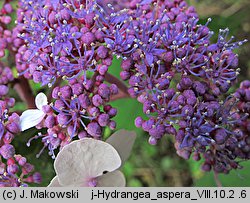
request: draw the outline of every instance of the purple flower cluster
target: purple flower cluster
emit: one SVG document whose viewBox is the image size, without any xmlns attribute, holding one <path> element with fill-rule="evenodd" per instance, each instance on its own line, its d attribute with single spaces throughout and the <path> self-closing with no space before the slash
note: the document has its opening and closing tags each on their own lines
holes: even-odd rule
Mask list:
<svg viewBox="0 0 250 203">
<path fill-rule="evenodd" d="M 0 97 L 1 95 L 0 104 L 0 187 L 16 187 L 25 186 L 29 183 L 41 183 L 41 175 L 38 173 L 34 173 L 34 168 L 31 164 L 27 162 L 26 158 L 20 155 L 16 155 L 15 147 L 11 144 L 16 135 L 20 133 L 20 120 L 18 114 L 14 113 L 10 114 L 9 109 L 13 107 L 15 103 L 15 100 L 6 96 L 8 92 L 8 87 L 4 85 L 0 85 Z"/>
<path fill-rule="evenodd" d="M 51 157 L 55 158 L 54 150 L 58 148 L 62 149 L 63 145 L 64 146 L 76 138 L 80 139 L 88 137 L 92 137 L 96 139 L 101 139 L 104 127 L 108 126 L 111 130 L 115 129 L 116 125 L 115 121 L 110 120 L 117 114 L 117 110 L 106 104 L 109 100 L 111 96 L 117 94 L 118 88 L 114 85 L 109 86 L 101 81 L 104 79 L 99 78 L 95 78 L 95 82 L 88 80 L 84 83 L 85 79 L 84 76 L 77 79 L 70 80 L 69 85 L 65 85 L 60 87 L 58 86 L 53 89 L 52 96 L 56 101 L 52 104 L 42 107 L 46 115 L 43 123 L 39 124 L 38 128 L 47 127 L 47 134 L 40 134 L 31 139 L 28 143 L 29 146 L 31 140 L 41 138 L 44 144 L 49 149 Z"/>
<path fill-rule="evenodd" d="M 7 29 L 8 23 L 9 25 L 11 21 L 11 17 L 9 15 L 13 10 L 11 4 L 7 3 L 6 2 L 0 10 L 0 58 L 4 57 L 5 55 L 5 50 L 10 42 L 12 38 L 12 32 Z"/>
<path fill-rule="evenodd" d="M 3 3 L 3 6 L 0 10 L 0 59 L 2 59 L 0 62 L 0 187 L 14 187 L 27 186 L 27 183 L 41 183 L 41 175 L 34 171 L 34 166 L 27 162 L 25 157 L 16 154 L 15 148 L 12 144 L 13 139 L 21 132 L 19 115 L 16 113 L 11 113 L 10 109 L 14 107 L 15 103 L 15 99 L 8 96 L 10 84 L 14 79 L 11 68 L 9 66 L 12 64 L 5 61 L 8 56 L 6 54 L 6 49 L 10 52 L 15 52 L 22 41 L 17 38 L 18 28 L 10 29 L 10 24 L 12 20 L 9 14 L 12 14 L 13 10 L 9 0 Z"/>
<path fill-rule="evenodd" d="M 11 1 L 13 0 L 5 0 L 2 7 L 0 10 L 0 58 L 2 58 L 6 56 L 6 50 L 11 51 L 9 52 L 15 53 L 19 47 L 23 44 L 23 40 L 19 39 L 17 35 L 21 32 L 19 31 L 22 30 L 22 27 L 18 25 L 13 28 L 12 23 L 12 16 L 14 12 L 14 10 L 11 4 Z"/>
<path fill-rule="evenodd" d="M 207 171 L 212 169 L 217 172 L 227 173 L 234 168 L 240 168 L 238 158 L 245 160 L 250 158 L 249 153 L 249 81 L 244 82 L 234 95 L 228 96 L 228 90 L 236 83 L 239 72 L 237 55 L 233 51 L 247 41 L 235 42 L 233 37 L 228 38 L 229 29 L 220 29 L 217 43 L 212 43 L 210 39 L 214 33 L 207 27 L 211 19 L 204 25 L 199 24 L 199 19 L 194 7 L 190 6 L 183 0 L 144 0 L 122 1 L 68 0 L 20 0 L 17 12 L 17 25 L 14 30 L 12 39 L 16 53 L 16 66 L 19 74 L 38 83 L 52 87 L 52 103 L 43 107 L 43 111 L 47 114 L 37 128 L 47 128 L 47 133 L 39 134 L 30 140 L 41 137 L 45 147 L 49 149 L 51 156 L 55 157 L 54 150 L 67 144 L 73 139 L 88 137 L 101 139 L 104 127 L 115 128 L 116 124 L 111 120 L 118 112 L 107 103 L 119 92 L 118 88 L 115 84 L 107 85 L 105 81 L 109 67 L 115 57 L 122 59 L 120 77 L 129 83 L 128 94 L 143 104 L 143 111 L 147 118 L 138 117 L 135 121 L 135 125 L 150 134 L 149 143 L 154 145 L 166 134 L 174 135 L 176 141 L 175 146 L 178 154 L 187 159 L 193 154 L 195 161 L 204 156 L 203 170 Z"/>
<path fill-rule="evenodd" d="M 221 173 L 227 173 L 232 169 L 237 169 L 242 167 L 239 164 L 238 159 L 247 160 L 249 159 L 250 151 L 247 141 L 250 133 L 240 128 L 244 128 L 245 124 L 249 122 L 249 111 L 241 110 L 239 105 L 241 105 L 239 99 L 235 96 L 230 96 L 224 101 L 212 101 L 196 103 L 195 108 L 189 109 L 189 113 L 182 119 L 178 121 L 179 129 L 176 133 L 176 145 L 177 153 L 184 158 L 188 159 L 193 151 L 193 160 L 200 160 L 201 156 L 204 156 L 205 162 L 202 167 L 203 170 L 208 171 L 212 169 L 216 172 Z M 247 102 L 246 100 L 242 102 Z"/>
<path fill-rule="evenodd" d="M 20 7 L 17 13 L 18 27 L 20 31 L 18 36 L 22 43 L 16 55 L 17 69 L 19 73 L 28 79 L 33 79 L 34 82 L 51 87 L 57 82 L 63 81 L 66 85 L 60 86 L 53 86 L 52 95 L 53 103 L 43 108 L 47 115 L 42 123 L 38 127 L 46 127 L 48 132 L 44 135 L 40 134 L 34 138 L 42 137 L 45 146 L 49 148 L 50 153 L 54 158 L 54 150 L 70 142 L 74 137 L 78 136 L 78 138 L 88 137 L 101 138 L 104 127 L 108 126 L 112 130 L 116 128 L 116 123 L 110 119 L 115 116 L 118 111 L 107 104 L 113 95 L 118 94 L 118 87 L 114 84 L 108 85 L 104 83 L 105 74 L 112 63 L 113 55 L 104 45 L 104 36 L 103 31 L 99 30 L 94 19 L 97 5 L 94 1 L 63 0 L 53 1 L 31 1 L 21 0 L 19 3 Z"/>
<path fill-rule="evenodd" d="M 111 121 L 111 118 L 115 116 L 117 112 L 117 110 L 109 105 L 105 105 L 112 95 L 116 94 L 118 90 L 115 85 L 111 85 L 110 88 L 107 84 L 101 83 L 100 85 L 94 84 L 89 84 L 91 86 L 83 85 L 84 78 L 83 77 L 78 80 L 71 81 L 69 85 L 54 88 L 53 93 L 53 98 L 56 99 L 55 103 L 52 107 L 56 113 L 56 118 L 59 125 L 63 128 L 67 128 L 67 131 L 71 138 L 77 135 L 81 138 L 88 136 L 99 138 L 102 136 L 102 127 L 109 126 L 113 131 L 116 125 L 114 121 Z M 83 131 L 80 132 L 80 127 L 81 126 Z M 50 126 L 46 126 L 49 128 Z"/>
<path fill-rule="evenodd" d="M 96 16 L 99 27 L 105 35 L 106 46 L 115 55 L 122 58 L 122 67 L 121 78 L 129 82 L 129 94 L 143 104 L 143 112 L 148 116 L 146 120 L 139 117 L 135 120 L 135 125 L 142 128 L 150 134 L 149 143 L 154 144 L 166 134 L 175 135 L 177 154 L 188 159 L 193 152 L 197 160 L 203 154 L 205 161 L 203 169 L 226 173 L 233 168 L 239 168 L 237 158 L 249 159 L 249 149 L 247 144 L 241 145 L 242 139 L 249 139 L 248 132 L 239 130 L 245 123 L 249 116 L 249 109 L 241 110 L 238 106 L 238 99 L 230 95 L 225 101 L 223 96 L 235 82 L 240 71 L 238 67 L 238 56 L 232 51 L 247 41 L 234 42 L 233 37 L 228 39 L 229 29 L 220 30 L 217 42 L 213 44 L 210 39 L 213 34 L 208 27 L 210 19 L 203 25 L 198 24 L 199 18 L 194 8 L 187 6 L 186 2 L 181 0 L 167 1 L 134 1 L 126 7 L 131 9 L 116 10 L 118 9 L 109 5 L 104 10 L 100 9 Z M 237 138 L 239 132 L 243 138 Z"/>
<path fill-rule="evenodd" d="M 34 81 L 51 87 L 58 78 L 61 78 L 69 81 L 81 75 L 85 75 L 84 83 L 86 83 L 87 77 L 87 72 L 96 72 L 101 78 L 107 71 L 112 62 L 112 58 L 107 48 L 100 45 L 104 42 L 102 32 L 98 31 L 95 25 L 94 14 L 95 4 L 89 1 L 79 4 L 81 1 L 23 1 L 20 1 L 20 8 L 23 12 L 19 12 L 18 25 L 23 27 L 23 32 L 18 35 L 25 43 L 18 51 L 18 58 L 19 64 L 17 68 L 20 74 L 24 74 L 25 78 L 32 78 Z"/>
</svg>

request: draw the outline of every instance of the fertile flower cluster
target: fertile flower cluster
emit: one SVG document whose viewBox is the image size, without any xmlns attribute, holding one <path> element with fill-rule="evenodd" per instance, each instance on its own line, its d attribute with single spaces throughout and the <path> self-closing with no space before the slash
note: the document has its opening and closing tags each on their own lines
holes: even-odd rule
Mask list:
<svg viewBox="0 0 250 203">
<path fill-rule="evenodd" d="M 74 138 L 82 139 L 88 137 L 92 137 L 98 139 L 102 138 L 103 131 L 103 127 L 107 126 L 112 130 L 114 130 L 116 126 L 115 122 L 111 120 L 116 114 L 117 110 L 109 105 L 105 105 L 112 95 L 116 94 L 118 91 L 117 87 L 114 85 L 109 86 L 103 83 L 95 83 L 95 84 L 88 80 L 86 86 L 84 83 L 85 79 L 84 76 L 70 81 L 69 85 L 65 85 L 61 87 L 58 86 L 53 89 L 52 96 L 55 100 L 55 102 L 48 105 L 47 96 L 41 93 L 37 95 L 36 102 L 37 110 L 28 110 L 23 113 L 21 117 L 21 126 L 23 131 L 31 127 L 37 126 L 37 128 L 47 128 L 47 133 L 43 135 L 40 133 L 28 141 L 28 147 L 33 139 L 37 139 L 42 137 L 42 140 L 44 144 L 49 150 L 53 158 L 55 158 L 54 150 L 58 148 L 62 149 L 67 144 Z"/>
<path fill-rule="evenodd" d="M 118 93 L 118 87 L 114 84 L 108 85 L 104 83 L 105 74 L 112 62 L 113 57 L 111 53 L 103 44 L 104 40 L 103 33 L 97 29 L 94 19 L 95 16 L 94 11 L 97 5 L 91 1 L 49 1 L 45 0 L 41 1 L 29 1 L 21 0 L 17 19 L 19 28 L 22 28 L 18 36 L 23 42 L 16 55 L 17 69 L 19 74 L 38 83 L 51 87 L 56 82 L 63 80 L 68 84 L 61 86 L 54 86 L 52 93 L 53 102 L 43 108 L 46 116 L 40 126 L 48 129 L 47 134 L 43 135 L 40 134 L 34 138 L 42 137 L 43 142 L 49 149 L 52 156 L 54 157 L 54 150 L 67 144 L 76 136 L 79 138 L 90 137 L 101 138 L 104 127 L 109 126 L 111 130 L 116 128 L 116 123 L 110 119 L 115 116 L 118 111 L 106 103 L 110 101 L 111 96 Z"/>
<path fill-rule="evenodd" d="M 6 96 L 8 92 L 8 86 L 4 85 L 0 85 L 0 97 L 1 95 L 0 104 L 0 187 L 14 187 L 25 186 L 29 183 L 41 183 L 41 175 L 38 173 L 34 173 L 34 166 L 27 162 L 25 157 L 16 154 L 14 146 L 11 144 L 16 135 L 20 133 L 21 129 L 20 128 L 20 120 L 19 115 L 15 113 L 9 114 L 9 109 L 14 106 L 15 102 L 14 98 L 9 98 Z M 0 81 L 5 77 L 4 73 Z"/>
<path fill-rule="evenodd" d="M 143 111 L 149 118 L 145 120 L 139 117 L 135 120 L 135 125 L 142 128 L 150 134 L 149 143 L 154 144 L 166 134 L 175 135 L 177 153 L 188 160 L 193 151 L 195 160 L 199 160 L 202 154 L 206 160 L 202 168 L 207 171 L 213 167 L 213 171 L 227 173 L 233 168 L 239 168 L 237 158 L 249 159 L 249 147 L 240 139 L 249 139 L 249 133 L 240 129 L 249 117 L 249 109 L 243 109 L 238 106 L 238 99 L 231 95 L 223 102 L 223 96 L 236 81 L 239 72 L 237 55 L 232 51 L 247 41 L 234 42 L 233 37 L 228 40 L 229 29 L 220 30 L 216 44 L 209 41 L 213 33 L 208 27 L 210 19 L 203 25 L 198 24 L 199 18 L 193 7 L 188 7 L 185 1 L 180 0 L 170 1 L 163 1 L 146 0 L 127 3 L 126 9 L 120 10 L 110 5 L 100 10 L 96 15 L 99 27 L 105 35 L 106 46 L 118 57 L 122 57 L 122 71 L 120 75 L 123 80 L 128 80 L 130 86 L 128 91 L 132 97 L 137 98 L 143 105 Z M 240 132 L 242 137 L 238 138 Z"/>
<path fill-rule="evenodd" d="M 13 0 L 5 0 L 3 3 L 2 8 L 0 8 L 0 58 L 2 58 L 6 56 L 6 49 L 7 51 L 15 53 L 19 47 L 23 44 L 23 41 L 17 36 L 23 28 L 19 25 L 18 25 L 13 28 L 12 23 L 12 17 L 10 17 L 14 14 L 14 10 L 11 4 L 11 1 Z M 15 62 L 13 61 L 12 61 L 13 63 Z"/>
<path fill-rule="evenodd" d="M 9 0 L 5 0 L 0 11 L 0 58 L 9 59 L 15 58 L 17 72 L 21 77 L 49 87 L 48 96 L 40 92 L 35 99 L 37 108 L 24 111 L 20 117 L 15 113 L 9 115 L 9 109 L 14 106 L 15 100 L 8 97 L 9 83 L 14 80 L 12 73 L 13 63 L 0 63 L 0 154 L 3 160 L 0 159 L 0 185 L 20 186 L 27 182 L 41 182 L 39 173 L 31 174 L 33 167 L 27 163 L 25 158 L 15 154 L 15 150 L 11 143 L 15 135 L 32 127 L 43 130 L 28 141 L 28 146 L 33 139 L 41 138 L 44 145 L 42 151 L 47 147 L 52 158 L 56 158 L 55 150 L 61 150 L 72 141 L 78 139 L 99 143 L 88 138 L 101 139 L 105 128 L 115 129 L 116 124 L 112 119 L 118 112 L 108 103 L 126 89 L 119 80 L 108 72 L 113 60 L 121 58 L 121 79 L 128 82 L 129 87 L 126 93 L 143 104 L 145 118 L 137 117 L 134 124 L 150 134 L 149 143 L 155 145 L 166 134 L 174 135 L 176 141 L 175 146 L 178 154 L 187 160 L 192 154 L 195 161 L 204 158 L 203 170 L 227 173 L 232 169 L 240 168 L 239 160 L 250 160 L 250 146 L 249 97 L 250 81 L 244 81 L 235 93 L 228 96 L 228 90 L 236 83 L 239 72 L 238 57 L 233 51 L 247 41 L 235 42 L 233 38 L 228 38 L 229 29 L 220 30 L 217 42 L 213 44 L 210 39 L 214 34 L 208 27 L 210 18 L 205 25 L 201 25 L 195 9 L 182 0 L 135 0 L 129 1 L 101 0 L 18 0 L 16 26 L 10 30 L 12 8 Z M 96 178 L 101 174 L 94 174 Z M 83 140 L 75 143 L 84 143 Z"/>
<path fill-rule="evenodd" d="M 108 51 L 103 45 L 103 34 L 95 28 L 94 11 L 96 4 L 88 1 L 81 3 L 81 1 L 28 1 L 22 0 L 20 2 L 21 10 L 18 25 L 22 25 L 24 31 L 19 34 L 20 39 L 23 39 L 25 43 L 18 51 L 18 63 L 17 68 L 20 74 L 24 74 L 24 77 L 31 78 L 35 81 L 51 87 L 58 78 L 70 81 L 83 74 L 85 85 L 87 82 L 87 72 L 95 72 L 96 79 L 101 83 L 104 76 L 112 62 L 112 57 Z"/>
<path fill-rule="evenodd" d="M 233 37 L 228 39 L 229 29 L 220 30 L 216 44 L 210 41 L 213 32 L 208 29 L 209 19 L 205 25 L 198 24 L 199 18 L 194 8 L 188 6 L 184 0 L 164 1 L 146 0 L 123 1 L 116 5 L 114 0 L 108 2 L 91 0 L 87 1 L 77 0 L 31 1 L 21 0 L 18 15 L 18 26 L 23 28 L 18 37 L 23 40 L 23 45 L 19 48 L 17 56 L 17 70 L 26 77 L 49 87 L 62 79 L 69 84 L 59 87 L 54 87 L 52 95 L 54 101 L 48 106 L 43 108 L 46 115 L 39 126 L 48 128 L 47 134 L 34 137 L 41 137 L 54 157 L 54 150 L 67 144 L 76 136 L 80 138 L 88 137 L 101 138 L 103 127 L 108 126 L 113 130 L 116 124 L 110 119 L 116 115 L 116 110 L 106 103 L 110 101 L 111 96 L 118 93 L 118 88 L 114 83 L 110 86 L 104 83 L 105 77 L 114 57 L 122 58 L 122 70 L 120 74 L 121 78 L 129 82 L 128 93 L 143 104 L 143 112 L 148 116 L 146 120 L 139 117 L 135 120 L 135 125 L 142 128 L 150 134 L 149 143 L 154 144 L 166 134 L 175 135 L 177 154 L 188 159 L 193 152 L 195 160 L 199 160 L 201 155 L 206 159 L 202 169 L 228 173 L 230 169 L 239 167 L 236 158 L 249 159 L 245 145 L 238 144 L 247 140 L 248 133 L 245 129 L 241 130 L 249 116 L 249 109 L 244 109 L 238 104 L 240 99 L 230 95 L 223 103 L 223 96 L 236 81 L 239 72 L 237 55 L 232 51 L 246 41 L 234 42 Z M 243 138 L 238 138 L 240 132 Z"/>
<path fill-rule="evenodd" d="M 113 85 L 109 86 L 103 83 L 89 86 L 84 86 L 84 77 L 69 83 L 71 84 L 62 87 L 58 87 L 54 88 L 52 97 L 56 100 L 52 107 L 57 115 L 56 116 L 57 124 L 61 126 L 63 128 L 67 128 L 68 135 L 72 138 L 77 135 L 81 138 L 88 136 L 99 138 L 102 136 L 102 127 L 109 126 L 111 130 L 115 130 L 116 123 L 110 119 L 115 116 L 117 112 L 117 110 L 109 105 L 105 105 L 106 102 L 109 101 L 110 97 L 118 92 L 117 86 Z M 51 122 L 48 121 L 49 125 L 45 126 L 48 128 L 55 126 L 56 124 L 51 125 Z M 48 120 L 52 119 L 52 117 L 47 117 Z"/>
<path fill-rule="evenodd" d="M 205 161 L 202 167 L 202 170 L 209 171 L 213 168 L 214 171 L 220 173 L 227 173 L 232 169 L 236 169 L 241 168 L 238 162 L 238 158 L 245 160 L 249 159 L 250 149 L 247 143 L 249 139 L 249 132 L 246 131 L 244 126 L 249 122 L 249 108 L 247 112 L 245 109 L 241 110 L 240 103 L 241 103 L 238 98 L 234 96 L 229 96 L 226 100 L 221 102 L 215 101 L 204 102 L 191 109 L 191 114 L 189 111 L 187 118 L 180 119 L 178 123 L 180 128 L 176 134 L 176 148 L 179 155 L 187 159 L 189 158 L 191 153 L 194 152 L 193 158 L 200 161 L 201 155 L 204 157 Z M 242 103 L 247 102 L 247 101 L 243 99 Z"/>
<path fill-rule="evenodd" d="M 9 15 L 14 11 L 10 3 L 10 0 L 3 2 L 3 6 L 0 10 L 0 58 L 4 58 L 0 63 L 0 187 L 14 187 L 27 186 L 27 183 L 41 183 L 41 175 L 34 171 L 34 167 L 28 162 L 26 158 L 20 155 L 15 153 L 15 147 L 11 144 L 16 135 L 21 132 L 20 125 L 20 119 L 18 113 L 11 113 L 11 109 L 15 104 L 15 99 L 8 96 L 10 84 L 14 79 L 11 68 L 6 65 L 6 61 L 5 57 L 9 57 L 6 54 L 6 48 L 10 52 L 14 52 L 19 43 L 23 41 L 17 39 L 15 33 L 18 33 L 17 27 L 10 31 L 9 27 L 12 19 Z"/>
<path fill-rule="evenodd" d="M 0 58 L 4 57 L 5 55 L 5 50 L 10 42 L 12 37 L 11 30 L 10 32 L 7 28 L 8 24 L 10 24 L 11 20 L 11 17 L 9 15 L 13 10 L 11 5 L 9 3 L 5 3 L 1 9 L 0 10 Z"/>
</svg>

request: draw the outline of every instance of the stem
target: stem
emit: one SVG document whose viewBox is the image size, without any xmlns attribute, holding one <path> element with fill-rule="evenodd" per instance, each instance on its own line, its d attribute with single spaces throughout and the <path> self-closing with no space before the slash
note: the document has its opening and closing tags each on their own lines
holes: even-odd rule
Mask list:
<svg viewBox="0 0 250 203">
<path fill-rule="evenodd" d="M 220 180 L 219 181 L 218 173 L 214 171 L 214 179 L 216 183 L 217 187 L 222 187 L 222 184 Z"/>
<path fill-rule="evenodd" d="M 95 72 L 91 79 L 94 84 L 96 81 L 96 77 L 99 75 L 97 74 L 99 73 Z"/>
<path fill-rule="evenodd" d="M 126 97 L 130 97 L 130 95 L 128 93 L 128 89 L 126 85 L 124 83 L 114 76 L 108 73 L 106 73 L 105 78 L 106 81 L 112 84 L 116 84 L 119 89 L 121 93 L 122 94 L 123 94 L 122 98 Z"/>
<path fill-rule="evenodd" d="M 7 67 L 5 65 L 1 60 L 0 63 L 0 67 L 5 68 L 3 67 Z"/>
<path fill-rule="evenodd" d="M 126 94 L 119 90 L 118 94 L 114 95 L 111 97 L 110 101 L 113 101 L 124 98 L 128 98 L 131 97 L 127 94 Z"/>
<path fill-rule="evenodd" d="M 15 81 L 14 88 L 18 94 L 21 99 L 26 103 L 27 103 L 28 108 L 36 108 L 35 103 L 35 99 L 30 86 L 27 79 L 22 76 Z"/>
</svg>

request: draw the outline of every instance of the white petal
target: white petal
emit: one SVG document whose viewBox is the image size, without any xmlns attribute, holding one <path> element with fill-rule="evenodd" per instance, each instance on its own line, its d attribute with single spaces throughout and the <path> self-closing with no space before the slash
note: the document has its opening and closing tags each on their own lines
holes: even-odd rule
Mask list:
<svg viewBox="0 0 250 203">
<path fill-rule="evenodd" d="M 108 143 L 90 138 L 85 138 L 85 139 L 74 141 L 68 145 L 63 148 L 58 154 L 56 159 L 54 163 L 55 170 L 58 176 L 60 184 L 66 186 L 72 185 L 77 186 L 86 186 L 88 181 L 92 178 L 102 175 L 104 171 L 112 172 L 121 166 L 121 160 L 116 150 Z"/>
<path fill-rule="evenodd" d="M 37 125 L 41 122 L 46 114 L 44 112 L 37 109 L 32 109 L 24 111 L 20 117 L 20 120 L 21 130 L 24 131 Z"/>
<path fill-rule="evenodd" d="M 126 185 L 126 181 L 124 176 L 122 172 L 118 170 L 111 172 L 103 175 L 97 178 L 97 187 L 125 187 Z"/>
<path fill-rule="evenodd" d="M 136 138 L 136 133 L 132 131 L 120 130 L 110 136 L 106 141 L 106 142 L 110 144 L 116 149 L 120 156 L 122 161 L 122 165 L 127 160 L 130 154 L 134 143 Z"/>
<path fill-rule="evenodd" d="M 61 186 L 58 180 L 58 178 L 56 175 L 51 181 L 49 185 L 46 187 L 62 187 L 62 184 Z"/>
<path fill-rule="evenodd" d="M 39 110 L 43 110 L 42 109 L 43 106 L 48 104 L 47 96 L 43 93 L 40 93 L 36 96 L 35 101 L 36 106 Z"/>
</svg>

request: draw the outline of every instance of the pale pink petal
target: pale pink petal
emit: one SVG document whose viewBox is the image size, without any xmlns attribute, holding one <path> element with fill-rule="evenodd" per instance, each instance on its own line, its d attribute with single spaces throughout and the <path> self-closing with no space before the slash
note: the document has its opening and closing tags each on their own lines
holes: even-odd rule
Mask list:
<svg viewBox="0 0 250 203">
<path fill-rule="evenodd" d="M 46 187 L 62 187 L 62 184 L 61 186 L 58 180 L 58 178 L 56 175 L 51 181 L 49 185 Z"/>
<path fill-rule="evenodd" d="M 24 111 L 20 117 L 21 132 L 22 131 L 24 131 L 37 125 L 42 121 L 46 114 L 44 112 L 37 109 L 32 109 Z"/>
<path fill-rule="evenodd" d="M 121 164 L 121 160 L 116 150 L 109 144 L 102 141 L 89 138 L 85 138 L 85 139 L 74 141 L 68 145 L 63 148 L 59 153 L 54 163 L 55 170 L 59 179 L 60 184 L 70 186 L 84 186 L 88 185 L 88 181 L 92 178 L 100 176 L 106 171 L 111 172 L 119 168 Z"/>
<path fill-rule="evenodd" d="M 122 161 L 122 165 L 127 160 L 130 155 L 134 143 L 136 138 L 136 133 L 132 131 L 120 130 L 111 135 L 106 141 L 106 142 L 110 144 L 116 149 L 119 154 Z"/>
<path fill-rule="evenodd" d="M 47 96 L 43 93 L 40 93 L 36 96 L 35 101 L 36 107 L 40 110 L 42 110 L 42 107 L 48 104 Z"/>
<path fill-rule="evenodd" d="M 97 178 L 97 187 L 125 187 L 126 185 L 126 181 L 124 176 L 122 172 L 118 170 L 108 173 L 105 174 Z"/>
</svg>

